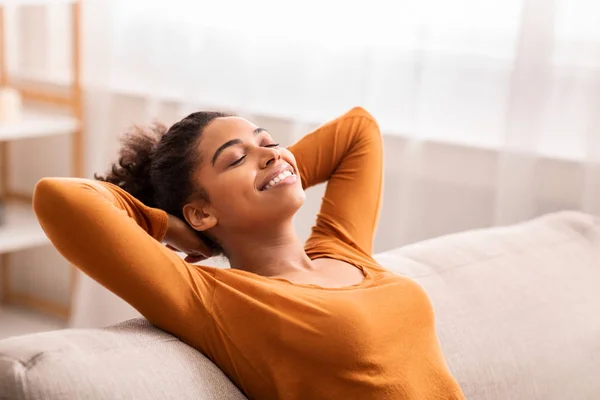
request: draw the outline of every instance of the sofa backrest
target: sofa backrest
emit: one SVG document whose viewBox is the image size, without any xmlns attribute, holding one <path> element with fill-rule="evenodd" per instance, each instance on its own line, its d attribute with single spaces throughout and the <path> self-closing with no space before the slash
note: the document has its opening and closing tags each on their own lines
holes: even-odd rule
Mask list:
<svg viewBox="0 0 600 400">
<path fill-rule="evenodd" d="M 389 270 L 412 277 L 427 290 L 435 307 L 438 334 L 449 365 L 468 399 L 481 400 L 531 400 L 600 399 L 600 222 L 596 218 L 576 212 L 561 212 L 513 226 L 460 233 L 411 245 L 375 256 Z M 0 341 L 0 399 L 89 399 L 100 400 L 133 399 L 157 400 L 172 399 L 203 399 L 236 400 L 245 398 L 223 373 L 200 353 L 142 320 L 131 320 L 116 326 L 98 330 L 66 330 L 15 337 Z"/>
<path fill-rule="evenodd" d="M 395 272 L 413 277 L 428 292 L 434 305 L 439 338 L 451 370 L 461 386 L 467 399 L 486 400 L 524 399 L 565 400 L 600 400 L 600 219 L 577 212 L 559 212 L 517 225 L 459 233 L 415 244 L 379 255 L 379 262 Z"/>
</svg>

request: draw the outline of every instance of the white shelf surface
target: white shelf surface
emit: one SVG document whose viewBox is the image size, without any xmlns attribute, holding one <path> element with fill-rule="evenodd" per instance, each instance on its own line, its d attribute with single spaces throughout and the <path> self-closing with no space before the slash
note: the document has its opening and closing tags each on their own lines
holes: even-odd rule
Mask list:
<svg viewBox="0 0 600 400">
<path fill-rule="evenodd" d="M 64 134 L 72 134 L 78 127 L 78 123 L 76 119 L 72 117 L 58 114 L 53 114 L 45 112 L 38 112 L 29 110 L 25 110 L 20 121 L 15 123 L 0 123 L 0 141 L 14 140 Z"/>
<path fill-rule="evenodd" d="M 0 226 L 0 254 L 17 251 L 49 244 L 49 240 L 40 226 L 30 205 L 22 202 L 8 202 L 4 208 L 3 217 L 4 221 Z"/>
<path fill-rule="evenodd" d="M 71 4 L 76 2 L 79 0 L 0 0 L 0 6 L 33 6 L 55 4 Z"/>
<path fill-rule="evenodd" d="M 57 330 L 66 328 L 65 322 L 58 319 L 31 311 L 15 307 L 0 307 L 0 340 L 6 338 L 25 334 Z"/>
</svg>

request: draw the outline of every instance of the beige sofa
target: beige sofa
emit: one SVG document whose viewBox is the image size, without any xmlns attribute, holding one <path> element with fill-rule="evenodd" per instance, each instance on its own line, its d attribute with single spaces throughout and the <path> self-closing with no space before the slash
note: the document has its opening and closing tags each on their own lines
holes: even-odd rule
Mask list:
<svg viewBox="0 0 600 400">
<path fill-rule="evenodd" d="M 439 336 L 450 367 L 468 399 L 491 400 L 543 399 L 547 400 L 600 399 L 600 220 L 577 212 L 562 212 L 545 216 L 520 225 L 461 233 L 435 239 L 380 254 L 377 258 L 387 268 L 415 279 L 429 292 L 436 310 Z M 116 326 L 98 330 L 67 330 L 16 337 L 0 341 L 0 399 L 143 399 L 147 400 L 184 399 L 241 399 L 245 398 L 215 366 L 198 352 L 142 320 L 131 320 Z"/>
</svg>

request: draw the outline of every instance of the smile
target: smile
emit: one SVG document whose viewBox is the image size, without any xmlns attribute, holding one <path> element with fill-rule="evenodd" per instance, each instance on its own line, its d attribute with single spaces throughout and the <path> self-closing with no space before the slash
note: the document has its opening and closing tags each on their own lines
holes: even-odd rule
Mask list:
<svg viewBox="0 0 600 400">
<path fill-rule="evenodd" d="M 259 188 L 260 191 L 263 191 L 287 184 L 291 184 L 296 182 L 297 178 L 294 169 L 288 162 L 283 162 L 278 165 L 274 166 L 271 171 L 267 175 L 262 182 Z"/>
<path fill-rule="evenodd" d="M 277 175 L 266 184 L 261 190 L 265 191 L 278 186 L 285 183 L 292 183 L 296 181 L 296 176 L 292 171 L 286 170 Z"/>
</svg>

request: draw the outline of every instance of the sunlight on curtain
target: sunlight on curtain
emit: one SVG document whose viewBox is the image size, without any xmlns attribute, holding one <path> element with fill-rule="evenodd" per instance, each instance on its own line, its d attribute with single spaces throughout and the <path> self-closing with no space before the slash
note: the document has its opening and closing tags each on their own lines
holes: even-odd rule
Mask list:
<svg viewBox="0 0 600 400">
<path fill-rule="evenodd" d="M 110 88 L 115 92 L 138 94 L 158 99 L 169 99 L 199 106 L 287 118 L 298 121 L 320 122 L 358 103 L 375 113 L 385 133 L 413 138 L 456 143 L 487 148 L 517 148 L 552 156 L 581 159 L 597 152 L 590 147 L 599 123 L 595 114 L 600 105 L 600 2 L 592 0 L 476 0 L 369 1 L 311 0 L 296 2 L 265 0 L 190 1 L 186 0 L 86 0 L 84 9 L 86 38 L 83 49 L 87 84 Z M 61 5 L 49 8 L 45 19 L 41 9 L 28 12 L 27 18 L 36 20 L 43 37 L 19 38 L 17 28 L 8 37 L 10 69 L 38 76 L 45 75 L 64 82 L 70 47 L 62 45 L 71 33 L 64 21 L 69 9 Z M 18 49 L 26 44 L 39 48 L 40 40 L 47 42 L 43 52 Z M 20 22 L 7 7 L 8 26 Z"/>
<path fill-rule="evenodd" d="M 584 157 L 590 119 L 598 102 L 598 69 L 600 65 L 600 3 L 592 1 L 511 1 L 479 0 L 391 2 L 382 0 L 366 2 L 319 1 L 313 0 L 295 3 L 276 1 L 252 1 L 190 2 L 183 0 L 113 2 L 114 22 L 112 29 L 113 72 L 110 84 L 117 89 L 159 97 L 179 99 L 198 104 L 307 121 L 322 121 L 357 103 L 368 107 L 378 118 L 385 131 L 417 138 L 447 141 L 487 147 L 497 147 L 514 144 L 511 137 L 526 138 L 525 147 L 544 153 L 572 158 Z"/>
</svg>

